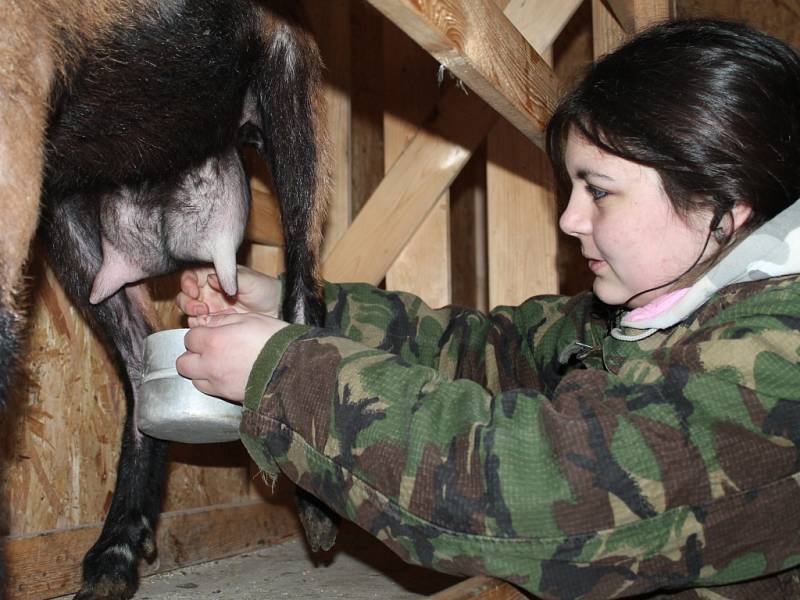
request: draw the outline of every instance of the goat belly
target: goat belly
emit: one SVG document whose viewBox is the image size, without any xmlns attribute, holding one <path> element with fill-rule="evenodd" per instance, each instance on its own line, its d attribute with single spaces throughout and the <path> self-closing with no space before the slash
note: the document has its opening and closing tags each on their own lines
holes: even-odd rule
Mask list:
<svg viewBox="0 0 800 600">
<path fill-rule="evenodd" d="M 46 195 L 60 196 L 67 193 L 161 179 L 185 169 L 235 141 L 250 73 L 257 52 L 252 31 L 256 19 L 251 5 L 237 0 L 193 0 L 176 2 L 174 7 L 154 10 L 151 17 L 121 24 L 98 44 L 86 50 L 81 58 L 70 70 L 65 82 L 55 86 L 51 96 L 52 113 L 48 124 L 45 184 Z"/>
</svg>

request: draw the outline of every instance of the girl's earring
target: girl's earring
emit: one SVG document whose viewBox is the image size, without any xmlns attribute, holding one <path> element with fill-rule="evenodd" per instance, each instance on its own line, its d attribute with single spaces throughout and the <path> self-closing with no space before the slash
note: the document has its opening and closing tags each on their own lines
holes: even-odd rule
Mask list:
<svg viewBox="0 0 800 600">
<path fill-rule="evenodd" d="M 721 243 L 725 241 L 727 237 L 723 228 L 723 227 L 719 226 L 713 230 L 713 237 L 717 243 Z"/>
</svg>

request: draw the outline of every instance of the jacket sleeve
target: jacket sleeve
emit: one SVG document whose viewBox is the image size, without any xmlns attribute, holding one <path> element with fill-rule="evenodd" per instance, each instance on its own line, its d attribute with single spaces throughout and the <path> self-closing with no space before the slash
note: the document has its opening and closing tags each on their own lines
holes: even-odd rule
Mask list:
<svg viewBox="0 0 800 600">
<path fill-rule="evenodd" d="M 552 380 L 553 359 L 564 344 L 579 337 L 585 312 L 589 306 L 589 294 L 573 298 L 561 296 L 540 296 L 532 298 L 519 306 L 499 306 L 487 314 L 455 305 L 432 309 L 416 296 L 403 292 L 385 291 L 366 284 L 325 284 L 327 310 L 325 329 L 369 347 L 394 354 L 410 364 L 430 367 L 446 377 L 453 379 L 470 379 L 491 390 L 512 387 L 541 387 Z"/>
<path fill-rule="evenodd" d="M 326 331 L 294 325 L 281 331 L 265 347 L 251 375 L 242 426 L 242 439 L 261 468 L 274 474 L 278 470 L 383 541 L 406 560 L 441 571 L 465 575 L 486 574 L 510 580 L 542 598 L 609 598 L 646 593 L 663 587 L 723 584 L 768 574 L 800 564 L 800 453 L 800 376 L 797 332 L 776 317 L 739 318 L 734 328 L 721 316 L 715 324 L 692 333 L 671 347 L 628 362 L 616 373 L 598 369 L 572 369 L 547 395 L 529 386 L 491 390 L 477 381 L 454 379 L 431 367 Z M 487 343 L 485 353 L 502 363 L 504 348 Z"/>
</svg>

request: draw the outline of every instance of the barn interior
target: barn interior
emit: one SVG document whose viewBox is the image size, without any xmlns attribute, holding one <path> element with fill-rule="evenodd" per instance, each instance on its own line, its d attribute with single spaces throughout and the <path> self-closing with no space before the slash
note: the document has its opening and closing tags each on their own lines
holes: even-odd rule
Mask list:
<svg viewBox="0 0 800 600">
<path fill-rule="evenodd" d="M 592 59 L 607 53 L 630 35 L 664 19 L 703 16 L 740 20 L 796 46 L 800 45 L 800 0 L 426 0 L 302 0 L 326 64 L 325 92 L 334 166 L 322 259 L 322 276 L 331 281 L 364 281 L 413 292 L 435 307 L 453 303 L 485 310 L 540 294 L 573 294 L 588 287 L 591 279 L 576 245 L 558 232 L 559 200 L 543 145 L 543 129 L 560 95 Z M 112 495 L 124 410 L 120 383 L 101 346 L 66 297 L 36 248 L 28 272 L 31 317 L 22 377 L 13 395 L 9 416 L 0 425 L 0 533 L 8 574 L 7 597 L 22 600 L 53 598 L 75 593 L 80 585 L 80 560 L 99 534 Z M 155 561 L 142 565 L 143 584 L 136 598 L 417 598 L 506 600 L 529 597 L 510 584 L 482 577 L 463 580 L 407 566 L 379 543 L 353 527 L 344 528 L 333 551 L 314 557 L 304 544 L 286 480 L 267 487 L 239 442 L 201 445 L 173 444 Z M 253 205 L 240 260 L 271 275 L 282 271 L 282 241 L 277 207 L 266 167 L 252 156 L 248 160 Z M 174 302 L 176 279 L 167 277 L 152 283 L 164 327 L 183 326 Z"/>
</svg>

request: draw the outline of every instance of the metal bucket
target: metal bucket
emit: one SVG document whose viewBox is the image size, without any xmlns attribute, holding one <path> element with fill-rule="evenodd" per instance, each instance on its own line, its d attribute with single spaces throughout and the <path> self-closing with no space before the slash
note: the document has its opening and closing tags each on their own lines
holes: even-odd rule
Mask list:
<svg viewBox="0 0 800 600">
<path fill-rule="evenodd" d="M 239 425 L 242 410 L 240 405 L 212 396 L 206 395 L 195 388 L 191 381 L 178 374 L 175 367 L 176 359 L 185 351 L 184 337 L 188 329 L 172 329 L 151 334 L 145 339 L 143 363 L 143 378 L 137 406 L 137 424 L 140 431 L 155 438 L 186 443 L 209 443 L 230 441 L 239 439 Z"/>
</svg>

